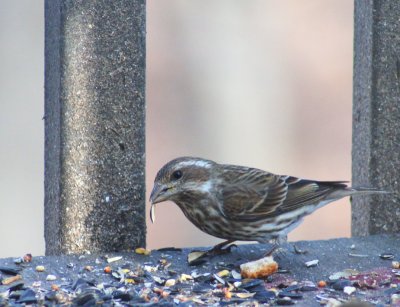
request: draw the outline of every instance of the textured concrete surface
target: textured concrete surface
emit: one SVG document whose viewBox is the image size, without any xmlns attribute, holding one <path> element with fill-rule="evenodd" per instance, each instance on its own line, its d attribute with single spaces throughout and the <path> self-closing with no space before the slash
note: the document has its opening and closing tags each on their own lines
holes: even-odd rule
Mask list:
<svg viewBox="0 0 400 307">
<path fill-rule="evenodd" d="M 45 234 L 47 254 L 78 253 L 88 250 L 93 252 L 123 250 L 145 245 L 145 109 L 145 1 L 106 1 L 50 0 L 45 2 L 45 194 Z"/>
<path fill-rule="evenodd" d="M 239 270 L 238 266 L 242 263 L 260 258 L 270 246 L 255 244 L 241 245 L 233 249 L 231 254 L 216 256 L 207 263 L 197 266 L 187 266 L 187 255 L 191 250 L 187 249 L 172 251 L 152 251 L 150 256 L 139 255 L 134 253 L 127 253 L 109 254 L 109 256 L 122 256 L 122 260 L 109 264 L 105 260 L 104 255 L 83 255 L 34 257 L 31 263 L 20 265 L 24 268 L 20 273 L 23 279 L 18 282 L 42 292 L 41 296 L 49 290 L 52 284 L 60 285 L 75 281 L 79 278 L 90 280 L 92 284 L 99 284 L 103 282 L 110 285 L 116 281 L 110 274 L 105 274 L 103 270 L 105 266 L 111 266 L 114 271 L 122 267 L 134 269 L 144 265 L 157 266 L 162 258 L 172 263 L 168 268 L 176 274 L 167 278 L 178 278 L 182 273 L 190 274 L 194 271 L 201 273 L 217 273 L 223 267 Z M 373 271 L 374 276 L 378 278 L 380 268 L 391 271 L 392 261 L 381 259 L 380 254 L 392 254 L 395 260 L 399 260 L 400 254 L 400 236 L 378 235 L 379 236 L 360 237 L 345 239 L 336 239 L 324 241 L 301 241 L 296 243 L 297 247 L 307 253 L 301 254 L 295 253 L 291 244 L 282 245 L 287 251 L 278 252 L 275 258 L 278 262 L 281 269 L 287 269 L 286 273 L 278 273 L 271 276 L 265 283 L 266 288 L 274 284 L 276 288 L 281 282 L 289 285 L 296 281 L 300 284 L 305 281 L 316 283 L 321 280 L 329 281 L 329 276 L 336 272 L 341 272 L 347 269 L 352 269 L 360 272 Z M 344 301 L 357 299 L 363 301 L 373 302 L 375 304 L 385 304 L 389 302 L 392 294 L 400 292 L 393 279 L 391 283 L 382 283 L 370 288 L 357 288 L 356 292 L 350 295 L 344 293 L 342 289 L 334 289 L 330 287 L 316 289 L 302 293 L 302 299 L 296 299 L 296 306 L 321 306 L 316 297 L 321 296 L 339 299 Z M 0 267 L 16 267 L 12 258 L 0 259 Z M 311 260 L 319 260 L 319 265 L 312 267 L 306 267 L 305 262 Z M 42 265 L 46 268 L 44 273 L 35 272 L 36 265 Z M 149 274 L 150 282 L 154 282 L 151 276 L 156 276 L 164 274 L 161 270 Z M 45 281 L 48 274 L 55 275 L 57 279 L 53 281 Z M 136 284 L 125 285 L 138 290 L 145 285 Z M 0 285 L 0 292 L 4 291 L 13 285 Z M 163 288 L 159 284 L 154 287 Z M 85 269 L 88 265 L 90 270 Z"/>
<path fill-rule="evenodd" d="M 384 196 L 358 197 L 352 201 L 352 235 L 364 235 L 380 233 L 394 233 L 400 231 L 400 201 L 398 193 L 400 192 L 400 87 L 400 27 L 400 1 L 368 1 L 355 1 L 354 76 L 353 115 L 352 181 L 354 186 L 362 186 L 375 187 L 397 193 L 390 197 Z"/>
</svg>

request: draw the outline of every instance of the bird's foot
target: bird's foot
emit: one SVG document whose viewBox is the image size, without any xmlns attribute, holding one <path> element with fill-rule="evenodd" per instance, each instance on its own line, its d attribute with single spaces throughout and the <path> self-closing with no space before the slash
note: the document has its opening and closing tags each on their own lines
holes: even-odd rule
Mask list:
<svg viewBox="0 0 400 307">
<path fill-rule="evenodd" d="M 293 244 L 294 252 L 297 254 L 305 254 L 309 252 L 307 250 L 303 250 L 299 248 L 296 244 Z"/>
<path fill-rule="evenodd" d="M 222 255 L 230 253 L 233 247 L 237 247 L 237 245 L 235 244 L 231 244 L 235 241 L 231 240 L 227 240 L 227 241 L 222 242 L 214 246 L 213 248 L 206 252 L 206 255 L 210 257 L 213 257 L 218 255 Z"/>
<path fill-rule="evenodd" d="M 267 251 L 264 255 L 264 257 L 272 256 L 273 253 L 278 250 L 279 246 L 278 244 L 273 244 L 271 248 L 268 250 Z"/>
<path fill-rule="evenodd" d="M 193 251 L 189 253 L 188 257 L 188 261 L 189 265 L 197 265 L 201 264 L 205 262 L 209 259 L 215 256 L 219 255 L 223 255 L 231 252 L 232 248 L 237 246 L 234 244 L 230 244 L 234 242 L 233 240 L 229 240 L 223 242 L 216 245 L 211 249 L 207 251 Z"/>
</svg>

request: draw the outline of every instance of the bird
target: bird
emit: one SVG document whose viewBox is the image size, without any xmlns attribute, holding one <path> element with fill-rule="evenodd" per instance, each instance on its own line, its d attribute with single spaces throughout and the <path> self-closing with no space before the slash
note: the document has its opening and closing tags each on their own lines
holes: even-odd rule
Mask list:
<svg viewBox="0 0 400 307">
<path fill-rule="evenodd" d="M 259 169 L 250 167 L 226 164 L 220 164 L 211 160 L 195 157 L 179 157 L 168 162 L 158 171 L 150 197 L 151 207 L 150 216 L 153 223 L 155 219 L 155 204 L 166 201 L 172 201 L 178 206 L 189 221 L 202 231 L 208 234 L 226 240 L 214 246 L 213 251 L 216 253 L 235 241 L 257 241 L 261 243 L 270 243 L 279 244 L 286 239 L 288 233 L 300 224 L 304 217 L 329 203 L 347 196 L 387 192 L 373 188 L 351 187 L 347 185 L 347 181 L 322 181 L 303 179 L 286 175 L 279 175 Z"/>
</svg>

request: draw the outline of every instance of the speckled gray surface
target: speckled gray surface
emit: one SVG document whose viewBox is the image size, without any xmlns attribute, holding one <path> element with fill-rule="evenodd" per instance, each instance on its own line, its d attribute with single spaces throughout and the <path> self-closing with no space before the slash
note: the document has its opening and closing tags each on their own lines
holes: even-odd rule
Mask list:
<svg viewBox="0 0 400 307">
<path fill-rule="evenodd" d="M 362 186 L 375 187 L 398 193 L 390 197 L 384 196 L 358 197 L 352 201 L 352 231 L 354 235 L 363 235 L 381 233 L 395 233 L 400 231 L 400 114 L 400 21 L 399 17 L 400 7 L 400 1 L 355 1 L 355 37 L 353 115 L 353 137 L 352 160 L 353 186 Z"/>
<path fill-rule="evenodd" d="M 199 274 L 207 273 L 214 274 L 226 267 L 237 270 L 242 263 L 260 258 L 270 246 L 258 244 L 242 245 L 232 249 L 232 253 L 214 257 L 207 263 L 197 266 L 187 266 L 187 255 L 191 250 L 187 249 L 172 251 L 152 251 L 150 256 L 139 255 L 134 253 L 125 253 L 109 254 L 109 256 L 123 256 L 120 260 L 109 264 L 105 260 L 104 255 L 64 256 L 33 257 L 33 262 L 21 265 L 23 269 L 20 273 L 23 278 L 16 283 L 24 283 L 25 287 L 32 288 L 38 293 L 37 297 L 43 298 L 45 294 L 51 292 L 51 285 L 56 284 L 62 288 L 77 281 L 78 278 L 89 280 L 93 285 L 106 284 L 114 284 L 118 281 L 109 274 L 104 274 L 104 266 L 111 266 L 113 272 L 122 267 L 133 270 L 145 266 L 154 267 L 160 264 L 160 259 L 164 259 L 171 264 L 167 269 L 175 274 L 170 275 L 161 269 L 157 269 L 150 274 L 145 274 L 143 282 L 123 285 L 135 297 L 142 295 L 145 287 L 150 289 L 149 295 L 150 301 L 143 305 L 147 306 L 163 300 L 156 288 L 164 289 L 163 285 L 154 284 L 153 276 L 178 279 L 181 274 L 190 274 L 195 271 Z M 381 260 L 380 253 L 392 254 L 395 260 L 400 260 L 400 236 L 384 235 L 361 237 L 347 239 L 343 238 L 323 241 L 301 241 L 296 243 L 299 249 L 307 252 L 303 254 L 295 254 L 291 244 L 283 244 L 286 251 L 277 253 L 275 257 L 281 268 L 287 269 L 287 273 L 277 273 L 261 284 L 267 289 L 272 286 L 278 289 L 281 282 L 287 286 L 296 282 L 300 284 L 306 281 L 315 284 L 320 280 L 329 281 L 329 276 L 337 272 L 341 272 L 347 269 L 352 269 L 361 272 L 372 272 L 373 276 L 379 280 L 380 268 L 391 272 L 392 260 Z M 400 292 L 399 277 L 393 277 L 390 281 L 377 284 L 373 287 L 356 287 L 355 292 L 349 296 L 340 289 L 334 289 L 330 286 L 301 293 L 302 298 L 295 299 L 296 306 L 321 306 L 317 299 L 323 297 L 340 299 L 344 301 L 356 299 L 384 306 L 389 303 L 392 294 Z M 191 298 L 200 297 L 198 293 L 193 295 L 193 279 L 184 283 L 190 287 L 184 287 L 190 292 L 184 296 Z M 0 267 L 17 267 L 13 262 L 12 258 L 0 259 Z M 179 295 L 179 291 L 163 299 L 168 306 L 173 304 L 173 299 Z M 304 263 L 311 260 L 319 260 L 319 265 L 307 268 Z M 218 300 L 226 305 L 235 302 L 233 296 L 231 301 L 220 297 Z M 43 265 L 46 270 L 42 273 L 35 271 L 36 265 Z M 0 294 L 13 285 L 0 285 Z M 57 279 L 53 281 L 45 281 L 48 274 L 54 275 Z M 273 299 L 272 304 L 276 305 L 277 301 Z M 212 288 L 219 289 L 216 284 Z M 187 304 L 195 304 L 189 300 Z M 90 271 L 84 268 L 90 266 Z M 254 300 L 250 297 L 248 301 Z"/>
<path fill-rule="evenodd" d="M 45 2 L 45 168 L 45 228 L 46 250 L 48 254 L 77 253 L 87 250 L 96 251 L 126 250 L 145 245 L 145 57 L 145 1 L 96 1 L 50 0 Z"/>
</svg>

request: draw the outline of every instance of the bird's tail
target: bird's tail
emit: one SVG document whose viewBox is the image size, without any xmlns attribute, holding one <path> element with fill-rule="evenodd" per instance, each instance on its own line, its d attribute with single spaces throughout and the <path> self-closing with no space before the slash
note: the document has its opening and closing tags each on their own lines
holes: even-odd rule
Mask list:
<svg viewBox="0 0 400 307">
<path fill-rule="evenodd" d="M 353 192 L 355 194 L 391 194 L 393 193 L 385 190 L 375 188 L 359 187 L 349 187 L 349 190 Z"/>
<path fill-rule="evenodd" d="M 335 197 L 336 196 L 339 198 L 347 196 L 363 195 L 384 194 L 394 194 L 393 192 L 387 191 L 381 189 L 365 187 L 346 187 L 346 188 L 342 190 L 338 190 L 332 193 L 331 196 Z"/>
</svg>

